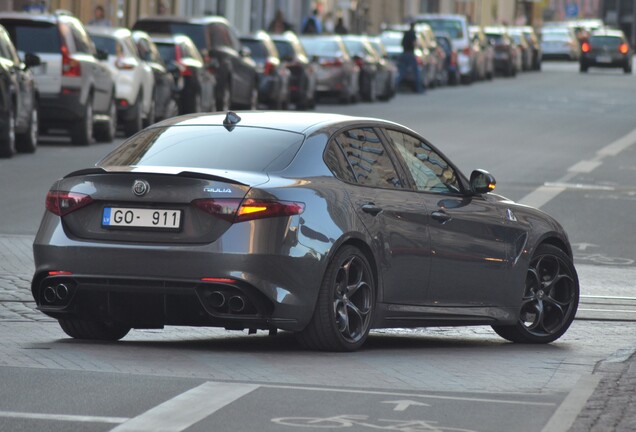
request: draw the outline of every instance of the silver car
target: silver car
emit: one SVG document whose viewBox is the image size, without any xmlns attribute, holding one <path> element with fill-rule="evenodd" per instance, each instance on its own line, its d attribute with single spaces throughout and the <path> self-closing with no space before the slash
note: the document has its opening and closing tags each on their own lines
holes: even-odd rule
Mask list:
<svg viewBox="0 0 636 432">
<path fill-rule="evenodd" d="M 566 27 L 544 27 L 542 31 L 541 47 L 543 58 L 564 58 L 572 61 L 580 59 L 580 45 L 573 29 Z"/>
</svg>

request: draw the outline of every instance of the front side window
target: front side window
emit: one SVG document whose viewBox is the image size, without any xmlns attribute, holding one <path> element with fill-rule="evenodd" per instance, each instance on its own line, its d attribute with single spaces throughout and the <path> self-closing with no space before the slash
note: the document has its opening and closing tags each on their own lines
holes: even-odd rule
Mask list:
<svg viewBox="0 0 636 432">
<path fill-rule="evenodd" d="M 402 188 L 402 183 L 390 158 L 383 146 L 380 139 L 374 131 L 370 128 L 361 128 L 359 129 L 351 129 L 340 134 L 336 137 L 336 141 L 340 146 L 345 155 L 358 183 L 365 186 L 400 189 Z"/>
<path fill-rule="evenodd" d="M 458 176 L 454 168 L 436 152 L 418 138 L 404 133 L 392 130 L 386 130 L 386 134 L 392 142 L 408 169 L 412 177 L 418 191 L 436 193 L 450 193 L 455 194 L 461 192 Z"/>
</svg>

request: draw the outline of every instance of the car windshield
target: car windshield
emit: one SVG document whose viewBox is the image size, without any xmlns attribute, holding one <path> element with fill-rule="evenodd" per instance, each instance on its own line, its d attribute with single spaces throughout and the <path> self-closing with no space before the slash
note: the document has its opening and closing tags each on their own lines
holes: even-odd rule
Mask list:
<svg viewBox="0 0 636 432">
<path fill-rule="evenodd" d="M 445 32 L 449 34 L 452 39 L 462 39 L 464 36 L 462 22 L 458 20 L 448 19 L 442 19 L 431 18 L 420 21 L 430 25 L 434 32 Z"/>
<path fill-rule="evenodd" d="M 265 46 L 264 42 L 258 40 L 242 39 L 241 42 L 245 47 L 249 48 L 251 52 L 251 56 L 255 59 L 260 59 L 265 60 L 269 55 L 267 49 Z"/>
<path fill-rule="evenodd" d="M 503 34 L 499 33 L 486 33 L 487 38 L 492 41 L 497 42 L 501 42 L 504 38 Z"/>
<path fill-rule="evenodd" d="M 115 39 L 105 36 L 101 36 L 91 35 L 91 39 L 92 39 L 94 43 L 96 48 L 105 52 L 111 55 L 117 55 L 117 43 Z"/>
<path fill-rule="evenodd" d="M 403 39 L 403 33 L 401 32 L 386 32 L 381 34 L 381 39 L 384 44 L 387 48 L 390 47 L 400 46 L 401 48 L 402 37 Z"/>
<path fill-rule="evenodd" d="M 622 39 L 620 37 L 612 36 L 597 36 L 599 35 L 590 37 L 589 41 L 590 45 L 595 46 L 605 47 L 612 48 L 617 48 L 622 43 Z"/>
<path fill-rule="evenodd" d="M 364 55 L 365 51 L 365 47 L 361 41 L 349 40 L 345 40 L 344 42 L 347 49 L 352 55 Z"/>
<path fill-rule="evenodd" d="M 548 32 L 544 32 L 542 36 L 543 40 L 548 40 L 557 41 L 566 40 L 570 38 L 569 33 L 566 31 L 550 31 Z"/>
<path fill-rule="evenodd" d="M 10 20 L 1 20 L 0 22 L 7 30 L 14 44 L 19 51 L 26 53 L 60 53 L 60 42 L 58 30 L 56 26 L 50 23 L 43 23 L 32 21 L 25 22 Z"/>
<path fill-rule="evenodd" d="M 262 128 L 238 126 L 230 132 L 220 125 L 192 125 L 188 126 L 158 127 L 146 129 L 132 138 L 101 160 L 97 166 L 103 167 L 112 166 L 163 166 L 234 170 L 256 172 L 279 171 L 289 164 L 302 144 L 305 135 L 293 132 Z"/>
<path fill-rule="evenodd" d="M 284 41 L 274 40 L 274 43 L 279 53 L 281 59 L 282 58 L 293 58 L 295 55 L 292 44 L 290 42 Z"/>
<path fill-rule="evenodd" d="M 305 49 L 309 55 L 328 56 L 332 56 L 337 55 L 341 52 L 340 46 L 336 40 L 315 38 L 316 39 L 311 39 L 303 39 L 302 42 Z"/>
</svg>

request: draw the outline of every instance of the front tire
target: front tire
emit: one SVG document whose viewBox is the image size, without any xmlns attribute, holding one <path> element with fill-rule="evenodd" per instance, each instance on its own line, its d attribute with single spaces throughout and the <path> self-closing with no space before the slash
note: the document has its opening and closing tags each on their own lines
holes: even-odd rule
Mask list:
<svg viewBox="0 0 636 432">
<path fill-rule="evenodd" d="M 522 299 L 519 319 L 516 324 L 508 326 L 492 326 L 495 332 L 503 338 L 515 343 L 550 343 L 561 337 L 567 330 L 574 319 L 577 310 L 579 298 L 579 281 L 571 258 L 560 249 L 551 245 L 544 244 L 538 247 L 530 263 L 527 271 L 524 294 Z"/>
<path fill-rule="evenodd" d="M 345 246 L 337 252 L 328 266 L 324 275 L 313 316 L 307 327 L 297 334 L 298 341 L 305 347 L 316 350 L 339 351 L 353 351 L 361 347 L 367 338 L 371 326 L 375 304 L 376 289 L 372 271 L 368 261 L 363 253 L 358 249 L 352 246 Z"/>
<path fill-rule="evenodd" d="M 65 319 L 59 319 L 58 321 L 63 331 L 69 336 L 76 339 L 115 341 L 120 339 L 127 335 L 131 328 L 118 323 L 108 323 L 100 321 L 92 321 L 74 318 L 67 318 Z"/>
<path fill-rule="evenodd" d="M 7 112 L 7 116 L 5 120 L 5 127 L 2 136 L 0 136 L 0 158 L 9 158 L 13 156 L 16 152 L 15 118 L 15 115 L 10 106 Z"/>
<path fill-rule="evenodd" d="M 93 103 L 92 98 L 89 98 L 86 103 L 83 117 L 76 122 L 72 127 L 71 132 L 71 140 L 73 145 L 78 146 L 89 146 L 93 137 Z"/>
<path fill-rule="evenodd" d="M 26 132 L 17 136 L 16 139 L 16 148 L 18 152 L 23 153 L 33 153 L 36 151 L 39 132 L 39 121 L 38 110 L 36 105 L 34 105 L 29 122 L 29 125 Z"/>
</svg>

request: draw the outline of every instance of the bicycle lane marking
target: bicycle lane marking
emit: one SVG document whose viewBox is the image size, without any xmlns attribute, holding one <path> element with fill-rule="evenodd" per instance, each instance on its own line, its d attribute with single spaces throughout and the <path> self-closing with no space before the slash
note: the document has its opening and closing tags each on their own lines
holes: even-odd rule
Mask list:
<svg viewBox="0 0 636 432">
<path fill-rule="evenodd" d="M 616 156 L 636 143 L 636 128 L 624 136 L 607 145 L 596 152 L 596 156 L 590 160 L 582 160 L 576 163 L 569 168 L 567 173 L 560 179 L 554 182 L 548 182 L 531 192 L 519 200 L 519 203 L 538 208 L 542 207 L 569 188 L 570 182 L 573 178 L 580 174 L 589 173 L 600 166 L 605 158 Z"/>
</svg>

